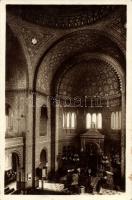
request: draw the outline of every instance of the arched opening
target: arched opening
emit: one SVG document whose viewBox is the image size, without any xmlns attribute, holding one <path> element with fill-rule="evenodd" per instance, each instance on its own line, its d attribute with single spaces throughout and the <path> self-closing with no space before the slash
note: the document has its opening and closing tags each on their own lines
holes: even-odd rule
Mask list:
<svg viewBox="0 0 132 200">
<path fill-rule="evenodd" d="M 14 189 L 18 189 L 21 188 L 21 179 L 22 175 L 20 169 L 20 164 L 19 155 L 15 152 L 13 152 L 12 155 L 12 179 L 14 182 L 13 183 Z"/>
<path fill-rule="evenodd" d="M 91 114 L 89 113 L 87 113 L 86 118 L 86 127 L 87 129 L 91 128 Z"/>
<path fill-rule="evenodd" d="M 71 128 L 75 128 L 76 124 L 76 114 L 73 112 L 71 115 Z"/>
<path fill-rule="evenodd" d="M 12 153 L 12 170 L 17 173 L 20 163 L 19 165 L 19 157 L 17 153 Z"/>
<path fill-rule="evenodd" d="M 93 128 L 102 129 L 102 114 L 100 113 L 96 113 L 90 114 L 92 113 L 87 113 L 86 116 L 86 128 L 88 129 Z"/>
<path fill-rule="evenodd" d="M 70 128 L 70 113 L 68 111 L 67 116 L 67 128 Z"/>
<path fill-rule="evenodd" d="M 47 134 L 47 120 L 48 116 L 47 111 L 47 107 L 46 106 L 42 106 L 41 109 L 40 113 L 41 111 L 40 116 L 40 136 L 43 136 Z"/>
<path fill-rule="evenodd" d="M 6 104 L 5 110 L 6 108 L 5 112 L 6 118 L 6 130 L 7 134 L 9 133 L 7 132 L 13 129 L 13 114 L 11 106 L 8 104 Z"/>
<path fill-rule="evenodd" d="M 116 112 L 112 112 L 111 115 L 111 129 L 116 130 L 121 130 L 121 111 L 114 111 Z"/>
<path fill-rule="evenodd" d="M 102 114 L 100 113 L 98 113 L 97 118 L 97 128 L 100 129 L 102 128 Z"/>
<path fill-rule="evenodd" d="M 47 174 L 47 153 L 45 149 L 43 149 L 40 154 L 40 163 L 38 167 L 37 169 L 36 167 L 36 175 L 39 179 L 46 178 Z"/>
<path fill-rule="evenodd" d="M 121 130 L 121 111 L 119 111 L 119 118 L 118 116 L 119 121 L 119 125 L 118 126 L 119 130 Z"/>
<path fill-rule="evenodd" d="M 16 190 L 17 187 L 19 183 L 17 182 L 20 182 L 21 178 L 20 167 L 20 162 L 18 154 L 16 152 L 12 152 L 10 158 L 10 162 L 11 166 L 10 164 L 10 169 L 6 170 L 5 173 L 5 186 L 11 187 Z"/>
<path fill-rule="evenodd" d="M 96 123 L 96 113 L 93 113 L 92 116 L 92 125 L 91 123 L 92 128 L 97 128 Z"/>
<path fill-rule="evenodd" d="M 119 126 L 118 120 L 119 122 L 118 117 L 118 112 L 116 110 L 116 116 L 115 114 L 116 118 L 115 129 L 118 130 L 118 124 Z"/>
<path fill-rule="evenodd" d="M 47 161 L 47 155 L 46 150 L 43 149 L 40 154 L 40 162 L 43 167 L 46 167 Z"/>
</svg>

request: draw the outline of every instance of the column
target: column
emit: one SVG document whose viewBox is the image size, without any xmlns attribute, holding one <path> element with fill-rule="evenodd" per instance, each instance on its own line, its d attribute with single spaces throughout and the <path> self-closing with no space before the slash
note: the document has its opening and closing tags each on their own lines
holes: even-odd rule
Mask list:
<svg viewBox="0 0 132 200">
<path fill-rule="evenodd" d="M 26 127 L 25 144 L 24 148 L 25 162 L 25 180 L 24 180 L 26 184 L 26 187 L 30 187 L 32 186 L 33 174 L 33 155 L 32 157 L 33 153 L 33 94 L 28 94 L 27 99 L 26 110 L 27 108 L 26 121 Z"/>
<path fill-rule="evenodd" d="M 125 177 L 125 151 L 126 145 L 125 147 L 126 136 L 125 138 L 126 132 L 126 128 L 125 130 L 126 124 L 126 106 L 125 95 L 125 91 L 122 91 L 121 107 L 121 112 L 122 110 L 121 115 L 121 175 L 123 180 Z"/>
<path fill-rule="evenodd" d="M 55 170 L 59 169 L 58 168 L 58 160 L 57 157 L 58 159 L 59 149 L 59 131 L 61 124 L 60 124 L 62 120 L 62 116 L 60 116 L 60 112 L 62 115 L 62 109 L 61 105 L 56 105 L 55 109 L 56 111 L 55 116 L 56 114 L 56 118 L 55 127 L 56 125 L 55 130 Z"/>
</svg>

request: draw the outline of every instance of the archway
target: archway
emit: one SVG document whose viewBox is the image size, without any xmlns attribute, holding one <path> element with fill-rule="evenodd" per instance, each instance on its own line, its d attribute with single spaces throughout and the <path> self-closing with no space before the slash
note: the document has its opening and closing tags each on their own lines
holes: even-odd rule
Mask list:
<svg viewBox="0 0 132 200">
<path fill-rule="evenodd" d="M 13 152 L 12 155 L 12 170 L 17 173 L 20 166 L 19 158 L 18 154 Z"/>
<path fill-rule="evenodd" d="M 25 108 L 28 97 L 27 92 L 29 84 L 28 64 L 25 52 L 21 42 L 19 38 L 13 29 L 10 23 L 7 22 L 6 33 L 6 75 L 5 80 L 6 78 L 6 94 L 5 92 L 6 97 L 6 101 L 11 106 L 6 105 L 6 131 L 5 140 L 9 138 L 16 138 L 16 140 L 13 139 L 13 147 L 9 142 L 7 153 L 8 157 L 10 157 L 10 167 L 13 178 L 11 179 L 18 183 L 18 184 L 15 184 L 15 187 L 20 187 L 17 185 L 23 180 L 25 180 L 25 174 L 27 174 L 26 169 L 27 171 L 27 164 L 31 163 L 32 162 L 27 163 L 25 162 L 26 160 L 25 156 L 29 158 L 32 156 L 28 157 L 28 151 L 31 155 L 31 150 L 29 152 L 27 147 L 25 153 L 25 139 L 20 143 L 23 145 L 19 146 L 17 143 L 18 140 L 17 137 L 26 137 L 25 135 L 28 124 L 26 120 L 28 116 L 28 112 L 26 112 Z"/>
<path fill-rule="evenodd" d="M 40 163 L 37 169 L 36 170 L 36 176 L 40 178 L 38 179 L 42 179 L 42 177 L 46 177 L 47 175 L 47 153 L 45 149 L 42 149 L 41 153 L 40 154 Z"/>
<path fill-rule="evenodd" d="M 9 186 L 7 187 L 12 188 L 16 190 L 19 186 L 19 183 L 21 179 L 21 174 L 20 169 L 21 171 L 20 165 L 20 161 L 19 156 L 17 152 L 13 152 L 11 153 L 10 162 L 10 169 L 6 170 L 5 173 L 5 186 Z"/>
<path fill-rule="evenodd" d="M 42 167 L 46 167 L 47 159 L 47 153 L 45 149 L 43 149 L 40 154 L 40 162 L 42 166 Z"/>
<path fill-rule="evenodd" d="M 101 94 L 102 98 L 106 93 L 105 104 L 106 108 L 107 106 L 107 92 L 107 85 L 111 85 L 106 81 L 108 80 L 107 75 L 108 75 L 107 70 L 111 70 L 111 77 L 113 77 L 112 74 L 114 74 L 114 76 L 117 81 L 117 85 L 118 90 L 116 95 L 119 94 L 117 97 L 120 104 L 121 94 L 121 87 L 120 83 L 123 82 L 122 79 L 124 75 L 125 62 L 125 58 L 123 53 L 119 46 L 110 38 L 99 31 L 96 31 L 96 33 L 93 31 L 91 36 L 91 30 L 84 30 L 77 33 L 73 33 L 65 38 L 63 38 L 56 43 L 45 53 L 43 58 L 40 60 L 39 64 L 36 69 L 36 72 L 34 78 L 34 91 L 40 91 L 48 95 L 49 94 L 53 95 L 53 97 L 61 94 L 56 91 L 61 88 L 59 86 L 61 85 L 59 81 L 61 76 L 67 72 L 68 68 L 74 68 L 78 64 L 82 63 L 83 60 L 86 63 L 91 62 L 91 60 L 96 60 L 95 69 L 97 65 L 99 60 L 103 69 L 104 63 L 106 68 L 105 73 L 106 80 L 105 78 L 106 86 L 102 82 L 104 94 Z M 56 143 L 56 138 L 58 138 L 59 126 L 56 125 L 59 120 L 59 108 L 55 107 L 55 103 L 56 99 L 52 97 L 51 104 L 51 164 L 52 169 L 57 169 L 57 156 L 59 152 L 58 141 Z M 78 96 L 76 92 L 80 92 L 74 83 L 80 83 L 79 78 L 77 81 L 73 78 L 72 80 L 75 80 L 71 88 L 76 90 L 75 95 Z M 80 59 L 73 59 L 79 57 L 82 52 L 89 54 L 95 54 L 89 56 L 89 59 L 86 59 L 86 56 Z M 83 85 L 85 85 L 81 75 L 82 81 L 82 88 L 84 92 L 84 97 L 85 93 Z M 116 52 L 119 55 L 118 60 L 114 55 Z M 98 96 L 100 99 L 100 94 L 95 94 L 95 93 L 91 96 Z M 67 45 L 68 49 L 64 51 L 63 47 Z M 75 74 L 82 74 L 78 69 Z M 100 68 L 94 70 L 95 74 L 99 70 L 100 72 Z M 110 47 L 114 51 L 108 51 Z M 70 82 L 67 78 L 64 82 Z M 89 81 L 93 85 L 95 85 L 93 81 Z M 106 45 L 102 45 L 103 40 Z M 62 91 L 65 91 L 62 86 Z M 70 94 L 74 95 L 72 91 Z M 36 112 L 35 107 L 34 108 L 34 112 Z M 96 37 L 93 37 L 95 33 Z M 99 80 L 103 80 L 100 77 Z M 36 99 L 36 95 L 34 101 L 34 103 Z M 35 128 L 34 130 L 34 136 L 35 134 Z M 86 75 L 88 73 L 83 73 Z M 71 62 L 74 60 L 74 63 Z M 91 90 L 92 93 L 94 90 Z M 82 70 L 82 68 L 78 67 Z M 77 38 L 77 40 L 74 39 Z M 50 68 L 47 67 L 50 66 Z"/>
<path fill-rule="evenodd" d="M 40 115 L 40 134 L 38 135 L 43 136 L 47 134 L 47 114 L 48 116 L 47 112 L 47 108 L 44 104 L 41 108 Z"/>
<path fill-rule="evenodd" d="M 13 129 L 13 113 L 12 109 L 10 105 L 6 103 L 5 108 L 6 123 L 6 136 L 8 137 L 9 136 L 9 132 Z"/>
<path fill-rule="evenodd" d="M 19 190 L 20 188 L 21 190 L 21 184 L 22 174 L 20 162 L 19 154 L 17 152 L 13 152 L 12 155 L 12 171 L 15 175 L 15 179 L 14 182 L 15 180 L 14 184 L 14 188 Z"/>
</svg>

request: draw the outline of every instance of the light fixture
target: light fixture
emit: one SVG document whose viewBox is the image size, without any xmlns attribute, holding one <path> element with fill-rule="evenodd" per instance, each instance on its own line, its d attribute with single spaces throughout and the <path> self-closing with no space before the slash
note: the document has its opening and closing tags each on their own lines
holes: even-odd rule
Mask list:
<svg viewBox="0 0 132 200">
<path fill-rule="evenodd" d="M 36 38 L 32 38 L 32 44 L 35 45 L 36 45 L 38 41 L 37 40 Z"/>
</svg>

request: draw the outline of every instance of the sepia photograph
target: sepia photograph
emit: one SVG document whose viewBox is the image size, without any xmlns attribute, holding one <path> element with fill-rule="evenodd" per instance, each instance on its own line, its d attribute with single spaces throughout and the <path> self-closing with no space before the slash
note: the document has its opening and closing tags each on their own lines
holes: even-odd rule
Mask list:
<svg viewBox="0 0 132 200">
<path fill-rule="evenodd" d="M 125 194 L 126 190 L 126 70 L 126 55 L 127 15 L 127 5 L 102 4 L 96 5 L 94 4 L 58 5 L 48 4 L 44 5 L 22 4 L 9 4 L 5 5 L 6 21 L 5 44 L 5 113 L 6 119 L 5 142 L 4 152 L 5 156 L 4 173 L 4 195 L 71 195 L 88 195 L 118 195 Z"/>
</svg>

